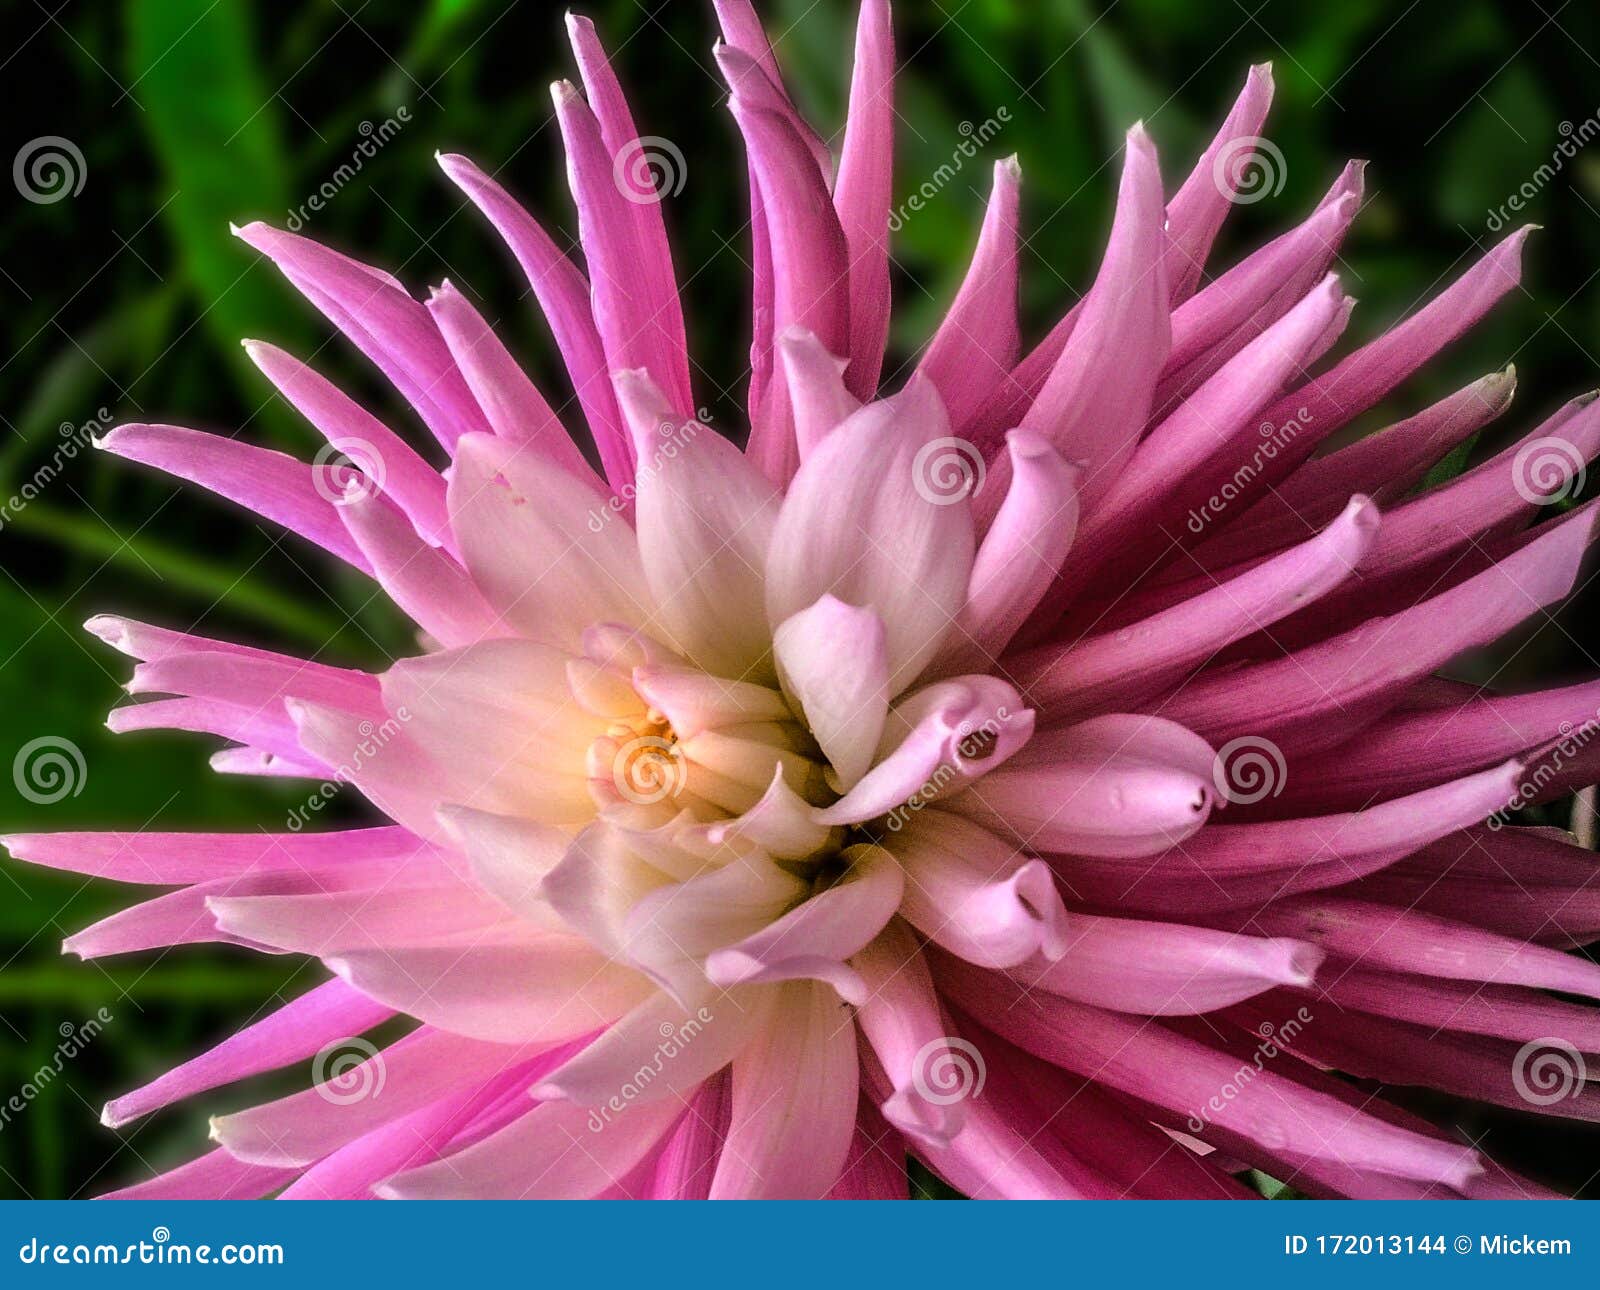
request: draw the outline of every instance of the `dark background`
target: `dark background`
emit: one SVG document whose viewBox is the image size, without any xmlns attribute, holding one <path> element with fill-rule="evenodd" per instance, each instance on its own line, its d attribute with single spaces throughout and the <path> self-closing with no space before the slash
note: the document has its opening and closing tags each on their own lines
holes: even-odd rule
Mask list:
<svg viewBox="0 0 1600 1290">
<path fill-rule="evenodd" d="M 417 429 L 373 376 L 227 227 L 258 217 L 281 225 L 388 118 L 411 118 L 303 230 L 397 272 L 417 291 L 447 275 L 469 293 L 541 379 L 553 370 L 543 330 L 500 248 L 432 164 L 435 149 L 472 154 L 566 236 L 575 232 L 546 86 L 573 73 L 556 5 L 468 0 L 247 3 L 242 0 L 5 0 L 0 72 L 8 91 L 1 162 L 40 136 L 64 136 L 82 153 L 82 189 L 51 203 L 30 202 L 0 174 L 0 502 L 97 415 L 210 427 L 309 456 L 318 442 L 246 362 L 237 339 L 260 336 L 310 357 L 401 425 Z M 1216 266 L 1313 205 L 1348 156 L 1370 157 L 1367 207 L 1339 266 L 1360 304 L 1350 336 L 1364 340 L 1493 242 L 1489 214 L 1554 157 L 1558 143 L 1600 127 L 1600 15 L 1588 0 L 1337 0 L 1289 3 L 1176 0 L 901 0 L 897 202 L 952 156 L 964 133 L 1006 108 L 1010 118 L 980 156 L 897 234 L 895 357 L 912 357 L 964 269 L 993 159 L 1017 151 L 1024 170 L 1025 322 L 1035 336 L 1087 282 L 1101 247 L 1122 129 L 1147 120 L 1175 185 L 1254 61 L 1273 59 L 1279 92 L 1269 131 L 1288 162 L 1280 195 L 1237 211 Z M 90 613 L 112 611 L 376 669 L 408 645 L 399 619 L 315 553 L 201 492 L 81 451 L 0 529 L 0 763 L 40 735 L 71 740 L 87 767 L 77 794 L 45 806 L 24 801 L 0 773 L 0 828 L 277 828 L 304 786 L 226 779 L 208 771 L 209 740 L 163 735 L 110 736 L 100 724 L 130 666 L 79 629 Z M 317 979 L 296 961 L 193 948 L 86 964 L 58 957 L 61 938 L 128 900 L 126 891 L 0 863 L 0 1102 L 55 1060 L 62 1030 L 107 1009 L 114 1020 L 0 1130 L 0 1195 L 78 1196 L 135 1178 L 202 1148 L 206 1118 L 275 1091 L 269 1078 L 115 1133 L 98 1126 L 98 1106 Z M 747 323 L 744 161 L 713 69 L 709 3 L 618 0 L 585 5 L 622 70 L 642 132 L 669 137 L 687 159 L 686 184 L 667 209 L 687 298 L 699 396 L 722 426 L 740 424 Z M 1524 289 L 1385 411 L 1392 419 L 1514 358 L 1521 387 L 1508 427 L 1521 429 L 1597 380 L 1600 327 L 1600 140 L 1541 182 L 1526 216 L 1539 222 Z M 827 134 L 841 122 L 854 10 L 838 0 L 775 0 L 765 8 L 796 98 Z M 1574 1189 L 1600 1169 L 1594 1132 L 1520 1117 L 1438 1110 L 1492 1154 Z M 1580 598 L 1500 675 L 1509 684 L 1595 673 L 1593 603 Z"/>
</svg>

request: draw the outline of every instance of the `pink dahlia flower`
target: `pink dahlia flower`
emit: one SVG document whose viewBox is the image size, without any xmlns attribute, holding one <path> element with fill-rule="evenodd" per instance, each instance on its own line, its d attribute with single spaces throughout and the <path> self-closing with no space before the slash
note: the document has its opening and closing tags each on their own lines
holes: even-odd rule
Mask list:
<svg viewBox="0 0 1600 1290">
<path fill-rule="evenodd" d="M 966 281 L 908 377 L 881 382 L 888 317 L 893 58 L 886 3 L 865 0 L 839 157 L 796 113 L 750 5 L 720 0 L 722 67 L 752 176 L 753 336 L 745 450 L 698 420 L 678 284 L 632 117 L 589 23 L 569 24 L 583 86 L 554 90 L 583 241 L 581 267 L 485 172 L 457 155 L 440 164 L 506 242 L 542 306 L 574 395 L 557 413 L 466 299 L 446 283 L 421 303 L 389 273 L 262 224 L 238 231 L 397 386 L 450 459 L 445 470 L 303 363 L 264 342 L 247 345 L 265 375 L 359 470 L 331 471 L 241 442 L 159 424 L 118 427 L 102 447 L 201 484 L 306 538 L 373 579 L 420 628 L 417 652 L 378 675 L 102 616 L 89 629 L 139 662 L 112 729 L 179 728 L 223 737 L 219 771 L 350 784 L 385 819 L 369 828 L 265 834 L 34 834 L 8 840 L 22 860 L 172 890 L 71 937 L 83 957 L 205 940 L 318 957 L 329 980 L 104 1110 L 113 1128 L 229 1082 L 312 1057 L 398 1017 L 405 1037 L 298 1094 L 213 1120 L 211 1151 L 121 1196 L 904 1197 L 908 1154 L 971 1196 L 1245 1196 L 1248 1166 L 1321 1196 L 1520 1195 L 1542 1190 L 1373 1090 L 1393 1084 L 1594 1120 L 1600 1095 L 1550 1064 L 1600 1050 L 1600 968 L 1564 951 L 1600 935 L 1591 856 L 1551 829 L 1508 827 L 1501 811 L 1593 780 L 1591 753 L 1544 756 L 1551 742 L 1594 719 L 1600 684 L 1505 696 L 1437 676 L 1452 659 L 1543 613 L 1573 588 L 1594 520 L 1587 508 L 1529 527 L 1600 443 L 1600 404 L 1574 401 L 1513 448 L 1443 486 L 1414 493 L 1429 466 L 1507 406 L 1509 369 L 1337 451 L 1316 451 L 1468 328 L 1518 282 L 1518 232 L 1390 331 L 1331 360 L 1353 304 L 1328 270 L 1362 195 L 1354 164 L 1301 224 L 1211 278 L 1206 253 L 1248 173 L 1272 87 L 1258 67 L 1213 143 L 1169 196 L 1144 129 L 1129 132 L 1109 244 L 1092 288 L 1025 356 L 1016 324 L 1019 166 L 1000 161 Z"/>
</svg>

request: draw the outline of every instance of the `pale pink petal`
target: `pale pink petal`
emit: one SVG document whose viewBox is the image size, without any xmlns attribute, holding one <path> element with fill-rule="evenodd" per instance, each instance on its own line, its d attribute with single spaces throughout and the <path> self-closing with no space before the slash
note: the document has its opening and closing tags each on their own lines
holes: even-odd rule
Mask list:
<svg viewBox="0 0 1600 1290">
<path fill-rule="evenodd" d="M 530 451 L 485 434 L 462 439 L 449 489 L 450 510 L 467 567 L 481 591 L 505 621 L 533 638 L 576 649 L 583 630 L 594 622 L 613 621 L 639 626 L 651 619 L 651 603 L 633 530 L 609 500 Z"/>
<path fill-rule="evenodd" d="M 602 484 L 569 436 L 554 411 L 476 308 L 447 279 L 431 291 L 427 306 L 465 380 L 479 404 L 490 429 L 498 436 L 526 445 L 594 488 Z"/>
<path fill-rule="evenodd" d="M 1309 987 L 1324 955 L 1305 940 L 1244 936 L 1175 924 L 1077 914 L 1071 916 L 1061 943 L 1062 953 L 1052 961 L 1041 959 L 1011 968 L 1011 974 L 1028 985 L 1114 1011 L 1160 1016 L 1205 1013 L 1280 986 Z"/>
<path fill-rule="evenodd" d="M 358 487 L 339 505 L 339 518 L 372 568 L 382 589 L 421 629 L 446 648 L 464 645 L 489 637 L 509 634 L 464 569 L 451 556 L 426 542 L 382 494 Z"/>
<path fill-rule="evenodd" d="M 867 994 L 859 976 L 845 961 L 881 930 L 900 903 L 904 882 L 900 866 L 891 854 L 879 847 L 863 845 L 847 849 L 842 857 L 849 866 L 842 878 L 758 932 L 711 954 L 706 961 L 706 976 L 720 986 L 814 978 L 831 985 L 849 1002 L 860 1004 Z"/>
<path fill-rule="evenodd" d="M 910 694 L 887 713 L 877 763 L 842 799 L 815 814 L 817 822 L 830 825 L 861 823 L 911 800 L 919 805 L 954 792 L 1001 766 L 1026 744 L 1033 732 L 1035 716 L 1010 684 L 995 677 L 975 675 L 935 682 Z"/>
<path fill-rule="evenodd" d="M 859 1076 L 854 1028 L 841 1013 L 835 993 L 822 983 L 798 982 L 782 985 L 771 1026 L 755 1038 L 733 1064 L 732 1120 L 709 1194 L 714 1199 L 817 1199 L 829 1192 L 847 1159 L 855 1123 Z"/>
<path fill-rule="evenodd" d="M 804 463 L 786 493 L 771 546 L 767 572 L 767 619 L 774 627 L 827 594 L 876 611 L 886 628 L 891 694 L 904 689 L 934 655 L 963 604 L 974 552 L 972 517 L 965 496 L 943 496 L 934 490 L 932 457 L 944 447 L 934 441 L 948 437 L 948 424 L 937 396 L 926 382 L 914 379 L 901 394 L 863 408 L 829 435 Z"/>
<path fill-rule="evenodd" d="M 790 395 L 799 460 L 804 461 L 827 434 L 861 407 L 861 402 L 846 388 L 843 378 L 847 362 L 828 352 L 811 332 L 794 325 L 778 335 L 777 345 Z"/>
<path fill-rule="evenodd" d="M 777 623 L 772 635 L 773 653 L 785 690 L 795 698 L 843 791 L 853 788 L 867 771 L 876 755 L 890 701 L 886 627 L 874 610 L 848 604 L 827 593 L 814 604 Z"/>
<path fill-rule="evenodd" d="M 907 880 L 899 913 L 926 938 L 969 961 L 993 969 L 1009 967 L 1041 954 L 1047 960 L 1060 956 L 1071 924 L 1050 870 L 1040 860 L 1029 858 L 1015 845 L 964 818 L 934 807 L 891 817 L 883 845 L 899 859 Z"/>
<path fill-rule="evenodd" d="M 703 670 L 728 678 L 763 680 L 770 672 L 770 640 L 764 619 L 764 573 L 780 500 L 769 482 L 732 443 L 701 423 L 674 417 L 659 393 L 641 373 L 623 372 L 616 377 L 620 402 L 638 447 L 639 477 L 636 499 L 639 555 L 655 610 L 655 623 Z"/>
</svg>

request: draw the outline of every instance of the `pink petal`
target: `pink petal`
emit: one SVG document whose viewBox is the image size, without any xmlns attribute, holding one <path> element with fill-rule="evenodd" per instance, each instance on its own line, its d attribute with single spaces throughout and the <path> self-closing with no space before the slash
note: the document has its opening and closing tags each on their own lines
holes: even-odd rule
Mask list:
<svg viewBox="0 0 1600 1290">
<path fill-rule="evenodd" d="M 381 1197 L 396 1199 L 568 1199 L 594 1196 L 628 1173 L 663 1136 L 682 1111 L 676 1099 L 639 1105 L 626 1104 L 607 1120 L 590 1107 L 564 1102 L 544 1103 L 483 1140 L 437 1162 L 400 1173 L 375 1189 Z"/>
<path fill-rule="evenodd" d="M 1039 954 L 1050 960 L 1058 956 L 1067 942 L 1070 921 L 1048 867 L 986 829 L 948 811 L 932 808 L 892 818 L 883 845 L 897 857 L 908 878 L 899 913 L 925 937 L 967 961 L 993 968 L 1011 967 Z"/>
<path fill-rule="evenodd" d="M 642 174 L 647 159 L 642 156 L 643 145 L 618 79 L 589 19 L 568 12 L 567 29 L 590 108 L 597 119 L 604 145 L 612 160 L 612 182 L 633 207 L 634 241 L 641 255 L 632 270 L 645 278 L 644 297 L 662 363 L 667 368 L 656 376 L 676 405 L 685 414 L 693 410 L 682 308 L 663 217 L 661 197 L 653 177 Z M 682 176 L 666 176 L 669 184 Z"/>
<path fill-rule="evenodd" d="M 393 382 L 442 444 L 451 449 L 461 435 L 484 429 L 483 417 L 425 307 L 410 296 L 396 279 L 384 272 L 355 261 L 313 241 L 257 222 L 234 231 L 243 241 L 273 261 L 295 287 Z"/>
<path fill-rule="evenodd" d="M 341 526 L 328 484 L 318 488 L 312 468 L 286 455 L 219 436 L 173 426 L 130 424 L 117 427 L 97 441 L 97 446 L 115 454 L 194 482 L 296 533 L 364 572 L 370 572 L 368 562 Z"/>
<path fill-rule="evenodd" d="M 732 46 L 719 46 L 715 53 L 733 90 L 729 105 L 745 141 L 753 182 L 753 201 L 759 201 L 763 238 L 757 241 L 757 301 L 770 292 L 771 321 L 760 320 L 753 342 L 753 366 L 758 372 L 772 370 L 771 337 L 796 324 L 811 331 L 831 354 L 849 353 L 849 249 L 822 176 L 808 154 L 804 138 L 760 66 Z M 799 459 L 794 429 L 793 402 L 785 378 L 768 383 L 752 380 L 750 456 L 769 479 L 781 486 L 791 478 Z"/>
<path fill-rule="evenodd" d="M 526 445 L 590 486 L 598 489 L 602 484 L 569 436 L 553 410 L 484 318 L 448 279 L 432 290 L 426 304 L 469 388 L 482 409 L 489 427 L 497 436 Z"/>
<path fill-rule="evenodd" d="M 638 974 L 606 962 L 588 943 L 576 937 L 547 935 L 531 945 L 349 951 L 326 961 L 329 968 L 366 995 L 457 1036 L 499 1044 L 548 1044 L 569 1040 L 607 1024 L 637 1004 L 649 991 L 648 983 Z"/>
<path fill-rule="evenodd" d="M 530 637 L 575 649 L 585 628 L 594 622 L 615 621 L 639 626 L 650 620 L 650 599 L 633 531 L 606 498 L 528 450 L 484 434 L 462 439 L 449 489 L 451 514 L 467 568 L 483 594 L 506 621 Z"/>
<path fill-rule="evenodd" d="M 388 427 L 308 365 L 272 345 L 248 339 L 242 343 L 249 357 L 286 399 L 362 472 L 375 479 L 432 545 L 449 545 L 451 538 L 445 502 L 445 484 L 438 472 Z"/>
<path fill-rule="evenodd" d="M 1048 1062 L 1187 1117 L 1208 1104 L 1224 1086 L 1238 1089 L 1211 1123 L 1247 1141 L 1261 1141 L 1292 1156 L 1352 1162 L 1393 1176 L 1462 1184 L 1481 1171 L 1476 1152 L 1467 1147 L 1436 1141 L 1357 1112 L 1332 1097 L 1303 1088 L 1268 1065 L 1247 1082 L 1231 1083 L 1239 1070 L 1237 1060 L 1143 1020 L 1074 1003 L 1047 993 L 1034 993 L 1017 1006 L 1018 987 L 1002 985 L 1002 978 L 942 957 L 935 968 L 938 981 L 967 1010 L 983 1016 L 1000 1035 Z"/>
<path fill-rule="evenodd" d="M 1482 573 L 1418 605 L 1273 661 L 1203 676 L 1184 687 L 1162 706 L 1162 713 L 1220 744 L 1242 734 L 1272 740 L 1285 750 L 1312 750 L 1338 741 L 1391 707 L 1401 689 L 1470 647 L 1488 643 L 1567 594 L 1576 582 L 1594 523 L 1593 516 L 1579 515 L 1551 526 L 1520 551 Z"/>
<path fill-rule="evenodd" d="M 799 460 L 804 461 L 823 438 L 861 407 L 861 402 L 848 391 L 843 380 L 846 362 L 828 352 L 810 331 L 797 326 L 785 329 L 776 341 L 790 395 Z"/>
<path fill-rule="evenodd" d="M 1006 495 L 980 544 L 969 581 L 967 599 L 937 664 L 940 671 L 981 670 L 996 660 L 1056 580 L 1076 536 L 1079 513 L 1077 494 L 1081 473 L 1038 435 L 1019 429 L 1007 433 L 1006 446 L 1010 468 Z"/>
<path fill-rule="evenodd" d="M 276 1190 L 296 1176 L 298 1169 L 248 1164 L 237 1159 L 224 1149 L 217 1149 L 176 1168 L 139 1183 L 102 1194 L 101 1200 L 164 1200 L 259 1199 Z"/>
<path fill-rule="evenodd" d="M 961 1132 L 966 1116 L 962 1100 L 950 1097 L 945 1085 L 949 1065 L 962 1059 L 948 1044 L 948 1023 L 943 1018 L 930 974 L 913 935 L 896 919 L 851 961 L 866 986 L 866 995 L 857 1012 L 857 1022 L 895 1091 L 881 1106 L 886 1121 L 918 1144 L 946 1146 Z"/>
<path fill-rule="evenodd" d="M 849 261 L 850 366 L 846 376 L 851 390 L 861 399 L 870 399 L 876 391 L 888 332 L 890 312 L 889 242 L 895 112 L 893 90 L 895 55 L 888 0 L 864 0 L 859 9 L 848 110 L 833 201 L 847 242 Z"/>
<path fill-rule="evenodd" d="M 1175 761 L 1161 733 L 1172 724 L 1153 718 L 1145 720 L 1148 734 L 1128 734 L 1117 747 L 1108 750 L 1098 736 L 1077 745 L 1069 740 L 1053 750 L 1049 762 L 1014 763 L 986 775 L 980 786 L 946 804 L 989 828 L 1023 839 L 1034 848 L 1086 856 L 1125 857 L 1147 855 L 1182 842 L 1203 828 L 1214 802 L 1210 775 L 1196 770 L 1189 755 Z"/>
<path fill-rule="evenodd" d="M 1053 961 L 1042 959 L 1013 968 L 1011 974 L 1030 986 L 1113 1011 L 1159 1016 L 1207 1013 L 1279 986 L 1310 986 L 1324 955 L 1305 941 L 1244 936 L 1162 922 L 1077 915 L 1071 916 L 1062 940 L 1062 953 Z"/>
<path fill-rule="evenodd" d="M 1260 195 L 1253 190 L 1280 180 L 1269 154 L 1265 160 L 1252 160 L 1252 145 L 1258 143 L 1274 92 L 1271 64 L 1252 65 L 1239 97 L 1214 139 L 1166 207 L 1170 244 L 1167 254 L 1167 276 L 1175 306 L 1190 296 L 1201 277 L 1209 249 L 1241 190 L 1249 201 Z"/>
<path fill-rule="evenodd" d="M 439 165 L 496 228 L 519 263 L 530 284 L 549 325 L 613 489 L 633 482 L 631 449 L 611 387 L 608 364 L 589 304 L 589 284 L 580 270 L 561 252 L 541 226 L 503 189 L 464 156 L 439 155 Z"/>
<path fill-rule="evenodd" d="M 204 1053 L 177 1066 L 152 1081 L 107 1103 L 101 1115 L 102 1123 L 115 1129 L 151 1112 L 206 1091 L 313 1056 L 327 1044 L 361 1034 L 393 1016 L 393 1012 L 357 993 L 342 981 L 333 978 L 236 1031 Z"/>
<path fill-rule="evenodd" d="M 827 593 L 814 604 L 779 622 L 773 632 L 773 653 L 785 690 L 793 695 L 843 791 L 853 788 L 867 771 L 876 754 L 890 703 L 886 629 L 883 622 L 872 609 L 849 605 Z"/>
<path fill-rule="evenodd" d="M 339 507 L 339 518 L 365 558 L 371 563 L 375 577 L 391 600 L 438 643 L 449 648 L 508 633 L 464 569 L 447 554 L 426 542 L 383 495 L 358 488 Z"/>
<path fill-rule="evenodd" d="M 860 1004 L 867 995 L 859 975 L 844 962 L 875 936 L 894 913 L 902 897 L 905 879 L 893 855 L 879 847 L 862 845 L 845 850 L 843 857 L 850 867 L 839 881 L 814 895 L 761 930 L 711 954 L 704 964 L 708 980 L 725 987 L 746 983 L 790 981 L 811 978 L 831 984 L 846 1001 Z"/>
<path fill-rule="evenodd" d="M 542 1078 L 530 1091 L 533 1097 L 544 1100 L 564 1099 L 588 1106 L 604 1106 L 616 1096 L 636 1104 L 666 1099 L 679 1103 L 691 1096 L 701 1083 L 733 1060 L 770 1017 L 770 1009 L 763 1007 L 754 993 L 734 992 L 686 1007 L 658 992 L 613 1024 L 593 1043 Z"/>
<path fill-rule="evenodd" d="M 370 1131 L 430 1103 L 455 1088 L 485 1080 L 538 1053 L 538 1048 L 483 1043 L 424 1028 L 411 1034 L 351 1067 L 334 1057 L 328 1062 L 322 1082 L 301 1092 L 212 1120 L 211 1137 L 238 1159 L 259 1165 L 304 1166 Z"/>
<path fill-rule="evenodd" d="M 903 690 L 933 656 L 963 604 L 974 551 L 972 520 L 965 496 L 943 497 L 929 483 L 941 437 L 948 438 L 948 425 L 936 394 L 926 382 L 914 378 L 903 393 L 862 409 L 831 433 L 802 465 L 785 494 L 769 556 L 767 574 L 767 619 L 774 627 L 827 594 L 876 611 L 886 628 L 891 694 Z"/>
<path fill-rule="evenodd" d="M 1227 645 L 1264 629 L 1340 584 L 1361 561 L 1380 535 L 1378 510 L 1363 496 L 1352 499 L 1341 516 L 1315 537 L 1224 583 L 1135 624 L 1062 647 L 1041 647 L 1009 665 L 1033 701 L 1055 713 L 1080 710 L 1106 701 L 1127 702 L 1171 682 L 1186 667 L 1203 661 Z"/>
<path fill-rule="evenodd" d="M 854 1130 L 859 1079 L 854 1028 L 840 1013 L 837 995 L 821 983 L 797 982 L 782 986 L 773 1022 L 733 1063 L 732 1119 L 711 1187 L 711 1199 L 817 1199 L 829 1192 L 846 1161 Z"/>
<path fill-rule="evenodd" d="M 1021 171 L 1015 156 L 996 163 L 988 208 L 973 257 L 961 287 L 921 359 L 917 370 L 934 384 L 946 406 L 951 425 L 959 434 L 968 428 L 1002 382 L 1006 381 L 1018 357 L 1017 293 L 1018 216 Z"/>
<path fill-rule="evenodd" d="M 1117 212 L 1100 272 L 1086 298 L 1078 324 L 1021 426 L 1053 443 L 1067 459 L 1085 464 L 1081 493 L 1086 509 L 1109 490 L 1136 445 L 1170 341 L 1166 278 L 1161 263 L 1166 243 L 1164 203 L 1154 147 L 1141 126 L 1129 131 Z"/>
<path fill-rule="evenodd" d="M 675 409 L 685 415 L 693 410 L 681 316 L 675 291 L 663 293 L 660 266 L 653 256 L 665 252 L 664 236 L 642 245 L 643 203 L 624 189 L 617 173 L 628 174 L 627 153 L 611 154 L 594 112 L 569 82 L 556 82 L 551 91 L 566 152 L 568 179 L 578 214 L 580 238 L 588 268 L 595 325 L 611 370 L 643 368 L 668 395 Z M 647 205 L 660 217 L 653 201 Z"/>
</svg>

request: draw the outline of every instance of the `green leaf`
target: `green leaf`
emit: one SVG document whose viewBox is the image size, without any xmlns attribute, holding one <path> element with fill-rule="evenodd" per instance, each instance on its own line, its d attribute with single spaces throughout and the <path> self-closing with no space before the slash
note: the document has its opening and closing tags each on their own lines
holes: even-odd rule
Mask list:
<svg viewBox="0 0 1600 1290">
<path fill-rule="evenodd" d="M 230 233 L 230 224 L 262 217 L 281 221 L 293 202 L 274 95 L 255 58 L 259 40 L 250 32 L 246 7 L 207 0 L 131 0 L 128 9 L 129 91 L 143 109 L 140 118 L 167 180 L 167 190 L 153 204 L 173 236 L 183 273 L 205 326 L 239 380 L 254 371 L 237 345 L 240 338 L 281 332 L 284 309 L 281 284 Z M 277 407 L 269 404 L 259 417 L 270 435 L 288 443 L 305 442 L 306 431 Z"/>
</svg>

